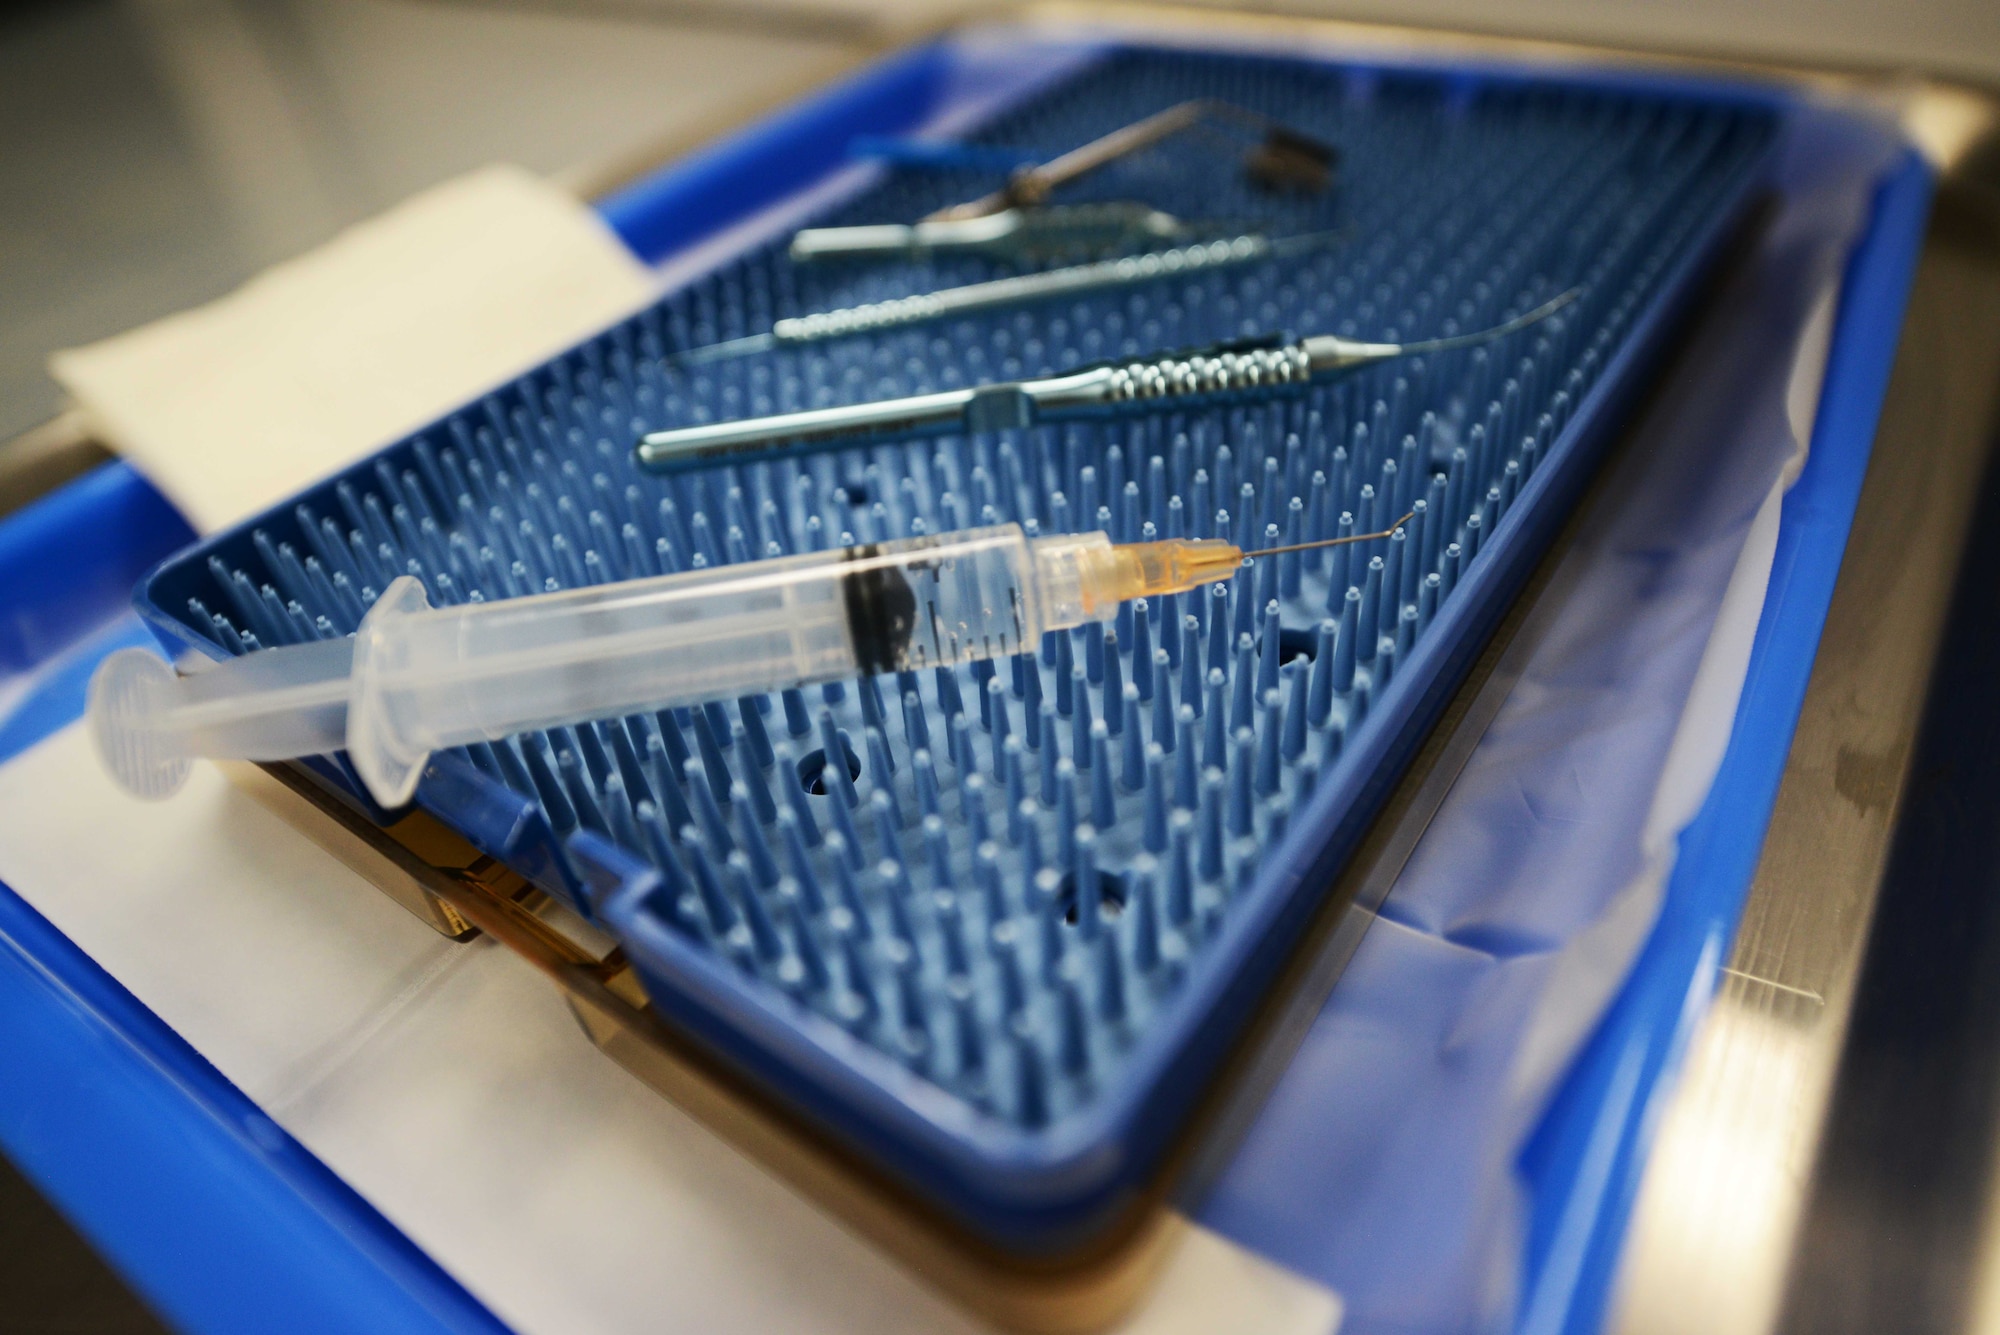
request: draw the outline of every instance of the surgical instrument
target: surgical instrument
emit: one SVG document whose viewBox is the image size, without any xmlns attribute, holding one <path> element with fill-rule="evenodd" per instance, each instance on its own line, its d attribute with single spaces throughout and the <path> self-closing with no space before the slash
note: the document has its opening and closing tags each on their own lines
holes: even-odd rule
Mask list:
<svg viewBox="0 0 2000 1335">
<path fill-rule="evenodd" d="M 1263 136 L 1244 161 L 1250 182 L 1266 190 L 1319 193 L 1329 185 L 1337 154 L 1332 147 L 1261 114 L 1219 100 L 1199 99 L 1180 103 L 1114 131 L 1047 162 L 1014 170 L 1000 191 L 935 211 L 912 225 L 887 224 L 805 229 L 795 236 L 790 253 L 795 261 L 840 257 L 898 255 L 940 250 L 1110 247 L 1116 239 L 1167 239 L 1185 235 L 1190 228 L 1168 215 L 1133 202 L 1052 207 L 1048 203 L 1056 188 L 1190 128 L 1217 122 L 1260 130 Z"/>
<path fill-rule="evenodd" d="M 253 651 L 184 677 L 145 649 L 125 649 L 108 657 L 91 682 L 88 711 L 99 756 L 123 787 L 140 796 L 165 797 L 180 787 L 195 756 L 277 759 L 345 750 L 371 794 L 387 808 L 408 802 L 432 751 L 539 728 L 685 706 L 873 674 L 912 671 L 1017 654 L 1048 633 L 1112 618 L 1122 601 L 1190 590 L 1232 576 L 1255 553 L 1215 538 L 1114 544 L 1104 531 L 1034 537 L 1012 523 L 495 601 L 432 608 L 422 581 L 406 574 L 390 585 L 351 637 Z M 1390 537 L 1391 530 L 1324 540 L 1315 547 Z"/>
<path fill-rule="evenodd" d="M 652 472 L 667 472 L 719 463 L 738 463 L 779 452 L 828 450 L 892 439 L 1010 429 L 1172 407 L 1197 406 L 1272 395 L 1398 358 L 1432 354 L 1489 342 L 1533 325 L 1564 308 L 1578 293 L 1574 288 L 1503 324 L 1469 334 L 1402 343 L 1366 342 L 1322 334 L 1287 343 L 1272 336 L 1140 361 L 1120 361 L 1056 376 L 652 432 L 634 447 L 638 464 Z"/>
<path fill-rule="evenodd" d="M 1215 98 L 1184 101 L 1111 132 L 1040 165 L 1017 169 L 1001 189 L 978 199 L 936 211 L 926 221 L 978 218 L 1005 210 L 1046 204 L 1054 190 L 1106 165 L 1150 147 L 1174 135 L 1207 122 L 1222 122 L 1260 131 L 1263 137 L 1247 158 L 1244 169 L 1254 184 L 1267 189 L 1297 188 L 1316 193 L 1328 186 L 1337 156 L 1334 148 L 1260 113 Z"/>
<path fill-rule="evenodd" d="M 991 280 L 776 321 L 769 331 L 716 343 L 668 357 L 668 364 L 695 365 L 839 338 L 883 332 L 1015 306 L 1070 297 L 1293 255 L 1326 243 L 1339 233 L 1321 232 L 1274 240 L 1253 234 L 1142 254 Z"/>
<path fill-rule="evenodd" d="M 920 257 L 932 254 L 967 253 L 1017 261 L 1051 255 L 1098 254 L 1126 249 L 1133 245 L 1182 240 L 1200 229 L 1170 214 L 1141 203 L 1116 201 L 1053 207 L 1017 208 L 958 219 L 921 221 L 913 225 L 883 224 L 803 229 L 794 236 L 788 253 L 795 263 L 829 259 Z"/>
</svg>

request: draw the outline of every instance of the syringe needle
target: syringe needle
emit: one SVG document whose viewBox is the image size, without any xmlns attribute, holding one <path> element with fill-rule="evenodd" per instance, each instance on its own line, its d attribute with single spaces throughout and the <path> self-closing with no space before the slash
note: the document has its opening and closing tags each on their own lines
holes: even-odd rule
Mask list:
<svg viewBox="0 0 2000 1335">
<path fill-rule="evenodd" d="M 1241 554 L 1244 560 L 1352 543 L 1384 539 L 1393 536 L 1394 532 L 1412 519 L 1416 511 L 1412 510 L 1396 520 L 1387 528 L 1377 532 L 1349 535 L 1250 551 Z"/>
<path fill-rule="evenodd" d="M 1388 538 L 1415 514 L 1413 510 L 1382 531 L 1245 552 L 1227 541 L 1214 539 L 1170 539 L 1113 545 L 1109 549 L 1110 560 L 1104 565 L 1093 597 L 1113 603 L 1180 592 L 1233 577 L 1248 559 L 1308 549 Z"/>
</svg>

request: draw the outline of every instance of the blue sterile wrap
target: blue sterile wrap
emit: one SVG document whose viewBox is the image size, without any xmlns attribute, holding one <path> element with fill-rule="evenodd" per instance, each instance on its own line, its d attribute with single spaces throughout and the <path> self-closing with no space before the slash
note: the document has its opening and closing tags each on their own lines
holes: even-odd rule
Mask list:
<svg viewBox="0 0 2000 1335">
<path fill-rule="evenodd" d="M 1562 1330 L 1569 1297 L 1539 1288 L 1564 1277 L 1520 1265 L 1539 1185 L 1517 1162 L 1583 1041 L 1590 1035 L 1660 915 L 1683 831 L 1702 806 L 1727 744 L 1771 572 L 1783 495 L 1803 467 L 1843 273 L 1887 176 L 1908 159 L 1894 133 L 1850 114 L 1803 110 L 1787 131 L 1777 174 L 1778 206 L 1749 263 L 1735 272 L 1693 350 L 1563 564 L 1561 604 L 1526 658 L 1524 671 L 1430 825 L 1336 989 L 1231 1165 L 1195 1213 L 1204 1223 L 1339 1290 L 1349 1307 L 1345 1332 L 1503 1327 Z M 1847 312 L 1839 327 L 1880 318 L 1877 312 Z"/>
</svg>

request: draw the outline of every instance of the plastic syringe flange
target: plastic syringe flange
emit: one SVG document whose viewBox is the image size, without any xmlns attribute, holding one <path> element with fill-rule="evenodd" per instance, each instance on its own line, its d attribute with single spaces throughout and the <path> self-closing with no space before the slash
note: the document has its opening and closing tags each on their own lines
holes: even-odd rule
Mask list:
<svg viewBox="0 0 2000 1335">
<path fill-rule="evenodd" d="M 431 609 L 425 587 L 416 577 L 407 575 L 395 579 L 360 623 L 355 634 L 347 724 L 347 748 L 351 762 L 376 800 L 391 808 L 410 802 L 430 753 L 428 748 L 413 745 L 393 700 L 384 686 L 408 648 L 408 638 L 399 632 L 399 622 Z"/>
</svg>

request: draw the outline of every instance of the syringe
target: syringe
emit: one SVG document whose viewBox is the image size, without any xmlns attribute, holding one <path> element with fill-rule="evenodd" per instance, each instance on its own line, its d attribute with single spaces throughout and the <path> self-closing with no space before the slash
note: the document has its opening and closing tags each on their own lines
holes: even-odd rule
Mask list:
<svg viewBox="0 0 2000 1335">
<path fill-rule="evenodd" d="M 944 666 L 1023 653 L 1048 633 L 1111 618 L 1124 600 L 1181 592 L 1231 576 L 1252 554 L 1213 538 L 1114 544 L 1103 531 L 1032 538 L 1016 523 L 503 600 L 432 608 L 420 580 L 399 577 L 367 614 L 353 638 L 258 650 L 183 677 L 145 649 L 124 649 L 106 659 L 90 684 L 89 717 L 100 758 L 124 788 L 143 797 L 164 797 L 181 787 L 194 756 L 272 760 L 345 750 L 372 795 L 387 808 L 409 801 L 432 751 L 528 730 L 741 697 L 860 676 Z M 1304 545 L 1386 539 L 1387 531 Z"/>
<path fill-rule="evenodd" d="M 639 466 L 653 472 L 671 472 L 723 463 L 742 463 L 777 454 L 819 451 L 907 438 L 1022 428 L 1081 419 L 1237 401 L 1293 391 L 1392 359 L 1437 353 L 1492 341 L 1525 328 L 1557 312 L 1578 294 L 1573 288 L 1513 320 L 1475 333 L 1403 343 L 1363 342 L 1327 334 L 1287 343 L 1273 338 L 1241 341 L 1196 352 L 1097 366 L 1062 375 L 647 433 L 634 448 Z"/>
</svg>

